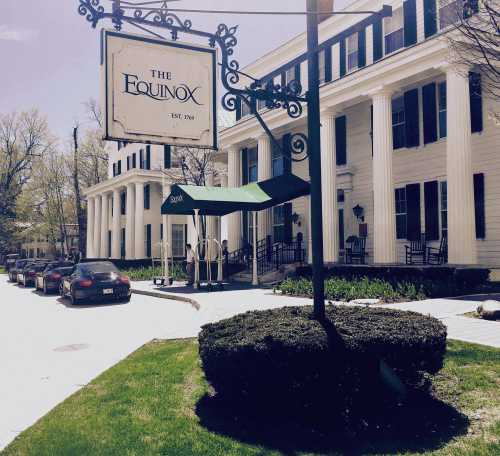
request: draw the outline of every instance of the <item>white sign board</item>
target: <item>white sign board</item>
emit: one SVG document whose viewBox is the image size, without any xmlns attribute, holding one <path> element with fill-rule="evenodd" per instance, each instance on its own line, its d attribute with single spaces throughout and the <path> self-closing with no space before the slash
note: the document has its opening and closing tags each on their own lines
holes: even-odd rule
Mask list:
<svg viewBox="0 0 500 456">
<path fill-rule="evenodd" d="M 217 149 L 216 74 L 216 52 L 213 48 L 109 31 L 104 31 L 102 38 L 102 56 L 101 63 L 104 85 L 105 139 L 109 140 L 171 145 L 183 145 L 196 147 Z"/>
</svg>

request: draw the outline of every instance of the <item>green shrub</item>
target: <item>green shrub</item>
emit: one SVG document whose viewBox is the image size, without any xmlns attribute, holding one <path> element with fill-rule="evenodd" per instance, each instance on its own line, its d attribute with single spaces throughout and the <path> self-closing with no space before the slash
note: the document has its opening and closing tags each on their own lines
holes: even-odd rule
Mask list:
<svg viewBox="0 0 500 456">
<path fill-rule="evenodd" d="M 325 280 L 325 297 L 330 300 L 335 301 L 348 301 L 367 298 L 372 299 L 380 299 L 386 302 L 393 302 L 405 299 L 410 300 L 416 300 L 426 298 L 420 287 L 410 282 L 392 283 L 379 279 L 370 279 L 363 277 L 362 279 L 354 278 L 350 280 L 343 278 L 332 278 Z M 312 297 L 313 293 L 311 280 L 304 278 L 288 278 L 276 287 L 278 290 L 287 295 Z"/>
<path fill-rule="evenodd" d="M 151 266 L 149 267 L 133 268 L 131 269 L 123 270 L 122 273 L 128 276 L 131 280 L 136 281 L 148 281 L 163 274 L 162 268 L 158 266 L 154 268 Z M 176 280 L 185 280 L 187 276 L 184 269 L 182 264 L 178 263 L 174 263 L 173 267 L 170 271 L 170 275 Z"/>
<path fill-rule="evenodd" d="M 287 307 L 273 310 L 248 312 L 216 323 L 205 325 L 199 335 L 199 351 L 206 377 L 219 397 L 264 409 L 283 407 L 302 413 L 323 408 L 343 414 L 361 404 L 380 387 L 379 363 L 381 359 L 397 373 L 402 381 L 408 385 L 422 384 L 426 373 L 434 373 L 441 369 L 446 345 L 446 328 L 439 320 L 416 313 L 376 308 L 331 306 L 327 307 L 327 320 L 321 323 L 311 317 L 312 307 Z"/>
</svg>

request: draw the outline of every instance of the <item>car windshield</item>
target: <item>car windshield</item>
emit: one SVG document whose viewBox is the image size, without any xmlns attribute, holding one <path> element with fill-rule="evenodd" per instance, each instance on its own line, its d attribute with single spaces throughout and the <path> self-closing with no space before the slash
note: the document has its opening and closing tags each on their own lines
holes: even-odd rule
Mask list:
<svg viewBox="0 0 500 456">
<path fill-rule="evenodd" d="M 109 273 L 113 272 L 118 273 L 118 269 L 112 263 L 108 262 L 103 262 L 101 263 L 88 263 L 80 265 L 82 272 L 87 273 Z"/>
<path fill-rule="evenodd" d="M 20 260 L 16 261 L 16 268 L 22 268 L 27 264 L 27 260 Z"/>
<path fill-rule="evenodd" d="M 60 275 L 68 275 L 72 273 L 73 269 L 73 267 L 60 267 L 62 268 L 57 268 L 52 271 L 55 272 L 62 274 Z"/>
<path fill-rule="evenodd" d="M 33 269 L 37 272 L 43 271 L 45 269 L 46 265 L 44 264 L 36 264 L 31 268 Z"/>
</svg>

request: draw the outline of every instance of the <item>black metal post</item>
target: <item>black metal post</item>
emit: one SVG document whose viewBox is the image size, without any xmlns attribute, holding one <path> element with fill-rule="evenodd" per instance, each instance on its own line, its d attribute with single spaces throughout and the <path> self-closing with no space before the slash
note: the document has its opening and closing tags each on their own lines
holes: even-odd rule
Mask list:
<svg viewBox="0 0 500 456">
<path fill-rule="evenodd" d="M 321 179 L 321 155 L 320 122 L 319 77 L 318 46 L 318 14 L 307 14 L 307 43 L 308 65 L 308 135 L 309 167 L 311 191 L 310 199 L 312 248 L 314 309 L 315 318 L 322 320 L 325 316 L 323 267 L 324 269 L 323 244 Z M 307 12 L 312 13 L 318 13 L 318 0 L 307 0 Z"/>
</svg>

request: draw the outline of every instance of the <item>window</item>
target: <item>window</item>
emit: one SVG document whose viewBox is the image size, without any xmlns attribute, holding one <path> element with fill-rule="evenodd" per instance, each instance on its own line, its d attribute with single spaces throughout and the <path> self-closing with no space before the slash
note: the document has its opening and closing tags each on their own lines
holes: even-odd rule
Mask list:
<svg viewBox="0 0 500 456">
<path fill-rule="evenodd" d="M 443 138 L 447 136 L 447 114 L 446 116 L 447 111 L 446 104 L 447 106 L 446 93 L 446 82 L 438 83 L 438 113 L 439 133 L 439 137 Z"/>
<path fill-rule="evenodd" d="M 144 169 L 150 170 L 151 168 L 151 147 L 149 144 L 146 148 L 146 153 L 145 164 Z"/>
<path fill-rule="evenodd" d="M 149 210 L 150 208 L 150 186 L 151 185 L 147 184 L 145 185 L 144 186 L 144 209 Z"/>
<path fill-rule="evenodd" d="M 405 187 L 401 188 L 395 189 L 395 197 L 396 219 L 396 235 L 397 239 L 406 239 L 407 235 L 407 210 L 406 189 Z"/>
<path fill-rule="evenodd" d="M 346 48 L 347 56 L 347 71 L 349 72 L 358 69 L 358 33 L 354 33 L 347 38 L 347 50 Z"/>
<path fill-rule="evenodd" d="M 137 167 L 136 158 L 137 158 L 136 155 L 138 154 L 134 153 L 133 152 L 132 159 L 132 168 L 136 169 L 135 168 Z"/>
<path fill-rule="evenodd" d="M 460 0 L 439 0 L 439 26 L 441 30 L 459 21 L 463 14 L 463 2 Z"/>
<path fill-rule="evenodd" d="M 241 102 L 241 117 L 243 117 L 247 116 L 251 114 L 251 110 L 249 106 L 246 102 L 242 101 Z"/>
<path fill-rule="evenodd" d="M 142 149 L 140 149 L 139 154 L 139 167 L 140 169 L 144 169 L 144 150 Z"/>
<path fill-rule="evenodd" d="M 291 81 L 295 80 L 295 67 L 291 67 L 287 69 L 284 74 L 284 82 L 285 88 Z"/>
<path fill-rule="evenodd" d="M 344 250 L 345 246 L 345 237 L 344 216 L 344 209 L 339 209 L 338 212 L 338 226 L 339 244 L 339 248 L 340 250 Z"/>
<path fill-rule="evenodd" d="M 280 176 L 284 174 L 284 159 L 282 154 L 282 150 L 276 146 L 273 145 L 272 150 L 272 176 L 275 177 Z"/>
<path fill-rule="evenodd" d="M 337 202 L 340 203 L 344 203 L 345 199 L 345 193 L 343 189 L 337 189 Z"/>
<path fill-rule="evenodd" d="M 325 50 L 321 50 L 318 55 L 319 73 L 319 83 L 321 84 L 325 82 L 326 78 L 326 57 Z"/>
<path fill-rule="evenodd" d="M 181 224 L 172 224 L 172 253 L 173 257 L 185 257 L 185 225 Z"/>
<path fill-rule="evenodd" d="M 393 149 L 405 147 L 406 143 L 405 120 L 404 97 L 400 97 L 392 100 L 392 119 L 393 141 Z"/>
<path fill-rule="evenodd" d="M 121 173 L 121 160 L 120 160 L 117 162 L 116 175 L 120 175 Z"/>
<path fill-rule="evenodd" d="M 385 50 L 385 54 L 389 54 L 396 51 L 404 46 L 404 31 L 403 8 L 401 7 L 393 11 L 392 17 L 384 17 L 384 34 Z"/>
<path fill-rule="evenodd" d="M 440 183 L 440 201 L 441 223 L 441 227 L 442 237 L 447 236 L 447 229 L 448 225 L 447 214 L 447 183 L 448 182 L 444 181 Z"/>
<path fill-rule="evenodd" d="M 120 196 L 120 203 L 121 215 L 126 215 L 126 193 L 121 193 Z"/>
<path fill-rule="evenodd" d="M 167 169 L 171 168 L 171 146 L 167 145 L 165 145 L 164 148 L 164 169 Z"/>
<path fill-rule="evenodd" d="M 120 234 L 120 250 L 121 258 L 125 258 L 126 254 L 126 229 L 124 228 L 122 228 Z"/>
<path fill-rule="evenodd" d="M 284 205 L 283 205 L 273 207 L 273 236 L 274 242 L 284 242 L 285 220 L 285 216 Z"/>
<path fill-rule="evenodd" d="M 256 148 L 252 148 L 254 149 L 248 149 L 248 183 L 257 182 L 258 178 L 258 153 Z"/>
</svg>

